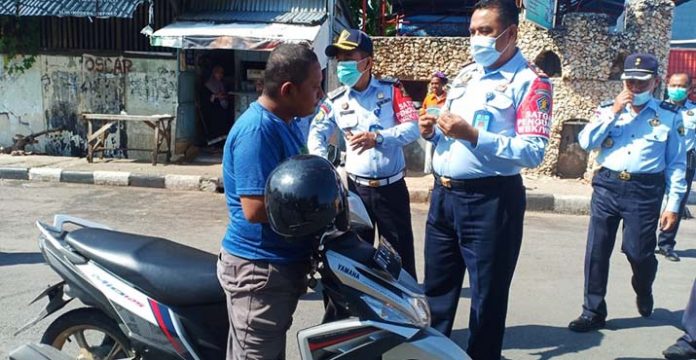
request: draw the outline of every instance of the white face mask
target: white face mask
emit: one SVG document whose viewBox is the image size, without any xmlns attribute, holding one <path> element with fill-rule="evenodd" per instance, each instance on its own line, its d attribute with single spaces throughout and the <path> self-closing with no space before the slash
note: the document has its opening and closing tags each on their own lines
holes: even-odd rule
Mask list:
<svg viewBox="0 0 696 360">
<path fill-rule="evenodd" d="M 473 36 L 470 39 L 472 57 L 474 58 L 475 62 L 485 67 L 489 67 L 498 60 L 503 52 L 505 52 L 512 42 L 509 42 L 507 46 L 500 52 L 496 50 L 496 41 L 511 28 L 509 27 L 496 37 L 492 37 L 479 35 Z"/>
</svg>

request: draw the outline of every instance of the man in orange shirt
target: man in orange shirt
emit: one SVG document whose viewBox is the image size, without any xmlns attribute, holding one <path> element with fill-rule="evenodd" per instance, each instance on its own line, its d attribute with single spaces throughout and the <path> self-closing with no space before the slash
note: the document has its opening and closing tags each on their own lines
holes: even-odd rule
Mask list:
<svg viewBox="0 0 696 360">
<path fill-rule="evenodd" d="M 424 115 L 428 108 L 441 108 L 444 106 L 446 99 L 446 95 L 445 87 L 447 84 L 448 80 L 445 74 L 441 71 L 437 71 L 432 76 L 429 86 L 429 91 L 424 100 L 419 114 Z M 433 150 L 431 142 L 426 142 L 424 171 L 427 175 L 432 172 L 432 156 Z"/>
<path fill-rule="evenodd" d="M 448 81 L 446 75 L 440 71 L 436 71 L 433 75 L 429 84 L 429 92 L 426 96 L 422 104 L 421 113 L 425 113 L 428 108 L 434 107 L 441 108 L 445 103 L 446 98 L 446 94 L 445 87 Z"/>
</svg>

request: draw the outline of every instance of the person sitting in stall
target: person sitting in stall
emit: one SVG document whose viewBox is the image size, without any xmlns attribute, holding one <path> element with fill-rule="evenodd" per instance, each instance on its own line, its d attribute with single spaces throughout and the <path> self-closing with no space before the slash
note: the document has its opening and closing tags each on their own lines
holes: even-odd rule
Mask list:
<svg viewBox="0 0 696 360">
<path fill-rule="evenodd" d="M 204 85 L 203 93 L 201 99 L 201 107 L 203 111 L 203 123 L 206 136 L 207 144 L 212 145 L 224 141 L 232 125 L 233 116 L 231 110 L 230 99 L 223 80 L 225 75 L 224 68 L 218 65 L 214 67 L 210 77 Z"/>
</svg>

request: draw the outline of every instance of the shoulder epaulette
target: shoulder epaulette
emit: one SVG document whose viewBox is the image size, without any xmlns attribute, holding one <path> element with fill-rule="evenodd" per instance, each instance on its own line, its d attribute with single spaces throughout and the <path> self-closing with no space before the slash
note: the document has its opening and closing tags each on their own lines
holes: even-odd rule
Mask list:
<svg viewBox="0 0 696 360">
<path fill-rule="evenodd" d="M 346 92 L 347 88 L 346 86 L 342 86 L 332 91 L 327 94 L 327 98 L 330 100 L 334 100 Z"/>
<path fill-rule="evenodd" d="M 544 78 L 548 78 L 549 76 L 535 64 L 532 62 L 528 62 L 527 64 L 530 69 L 531 70 L 538 76 Z"/>
<path fill-rule="evenodd" d="M 399 83 L 399 80 L 397 78 L 389 76 L 381 77 L 381 78 L 377 80 L 381 83 L 390 84 L 395 84 Z"/>
<path fill-rule="evenodd" d="M 672 112 L 677 113 L 679 110 L 679 105 L 673 104 L 669 102 L 665 101 L 662 101 L 660 105 L 661 108 L 668 110 Z"/>
<path fill-rule="evenodd" d="M 608 107 L 613 105 L 614 104 L 614 100 L 607 100 L 603 102 L 598 105 L 603 108 L 604 107 Z"/>
</svg>

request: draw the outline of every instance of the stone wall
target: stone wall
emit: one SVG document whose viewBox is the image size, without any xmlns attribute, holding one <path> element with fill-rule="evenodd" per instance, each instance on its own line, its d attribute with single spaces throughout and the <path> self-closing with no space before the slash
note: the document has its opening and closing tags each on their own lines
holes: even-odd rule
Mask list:
<svg viewBox="0 0 696 360">
<path fill-rule="evenodd" d="M 655 54 L 661 62 L 660 73 L 666 75 L 674 4 L 669 0 L 635 0 L 630 3 L 626 16 L 626 28 L 622 33 L 610 31 L 608 16 L 600 14 L 571 13 L 564 17 L 562 26 L 549 31 L 524 21 L 520 24 L 518 46 L 528 60 L 538 62 L 541 54 L 554 53 L 561 61 L 561 75 L 552 79 L 554 86 L 554 119 L 551 137 L 544 162 L 537 168 L 528 172 L 555 176 L 563 125 L 566 121 L 579 119 L 589 121 L 599 103 L 612 98 L 621 90 L 622 85 L 618 78 L 622 68 L 624 56 L 634 52 L 645 52 Z M 390 75 L 406 80 L 417 80 L 428 81 L 434 69 L 443 71 L 450 77 L 454 77 L 460 68 L 471 60 L 469 53 L 469 38 L 392 37 L 388 38 L 375 38 L 375 72 L 380 75 Z"/>
</svg>

